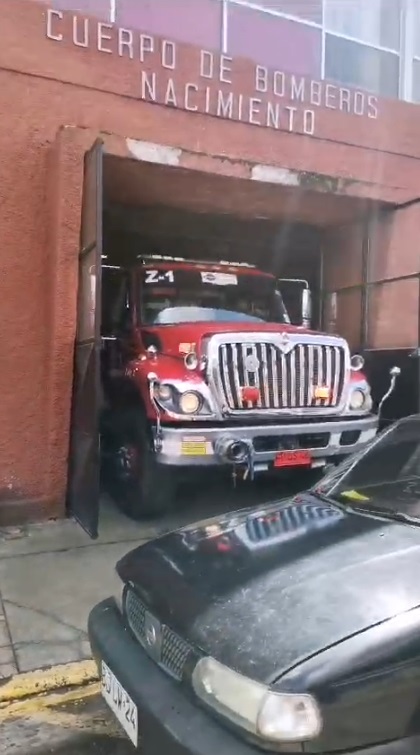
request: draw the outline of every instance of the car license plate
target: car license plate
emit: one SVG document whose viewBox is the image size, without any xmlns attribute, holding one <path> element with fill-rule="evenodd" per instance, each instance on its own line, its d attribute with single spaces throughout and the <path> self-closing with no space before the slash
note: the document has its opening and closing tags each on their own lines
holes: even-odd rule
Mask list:
<svg viewBox="0 0 420 755">
<path fill-rule="evenodd" d="M 102 694 L 106 702 L 117 719 L 136 748 L 138 744 L 138 713 L 137 708 L 130 696 L 124 689 L 106 663 L 102 661 L 101 678 Z"/>
<path fill-rule="evenodd" d="M 283 451 L 277 454 L 274 460 L 274 467 L 279 468 L 302 466 L 311 466 L 311 456 L 309 452 L 305 450 L 286 450 L 288 451 Z"/>
</svg>

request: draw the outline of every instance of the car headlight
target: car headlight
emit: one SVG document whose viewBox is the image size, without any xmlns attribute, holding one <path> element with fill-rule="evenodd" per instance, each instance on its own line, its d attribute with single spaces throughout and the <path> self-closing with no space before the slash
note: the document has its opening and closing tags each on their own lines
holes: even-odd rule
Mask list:
<svg viewBox="0 0 420 755">
<path fill-rule="evenodd" d="M 355 389 L 352 393 L 350 399 L 350 409 L 355 410 L 359 410 L 363 408 L 365 401 L 365 393 L 360 389 Z"/>
<path fill-rule="evenodd" d="M 185 415 L 190 416 L 196 414 L 210 414 L 208 404 L 205 398 L 200 392 L 192 390 L 183 391 L 181 387 L 170 383 L 160 382 L 156 379 L 151 386 L 152 394 L 152 398 L 165 410 L 177 415 Z"/>
<path fill-rule="evenodd" d="M 168 384 L 163 383 L 159 383 L 155 385 L 154 392 L 155 397 L 159 400 L 163 401 L 163 402 L 171 400 L 172 396 L 172 386 Z"/>
<path fill-rule="evenodd" d="M 273 742 L 294 742 L 312 739 L 318 736 L 322 727 L 322 720 L 317 703 L 311 695 L 283 693 L 270 690 L 267 686 L 249 679 L 223 665 L 211 658 L 202 658 L 194 669 L 192 680 L 194 691 L 201 700 L 220 714 L 242 728 L 265 740 Z"/>
<path fill-rule="evenodd" d="M 185 414 L 194 414 L 198 412 L 202 404 L 202 400 L 199 394 L 195 392 L 191 391 L 187 391 L 179 396 L 179 404 L 181 411 Z"/>
<path fill-rule="evenodd" d="M 352 392 L 350 396 L 349 405 L 349 409 L 353 411 L 370 411 L 372 407 L 372 399 L 368 388 L 364 389 L 360 387 L 356 387 Z"/>
</svg>

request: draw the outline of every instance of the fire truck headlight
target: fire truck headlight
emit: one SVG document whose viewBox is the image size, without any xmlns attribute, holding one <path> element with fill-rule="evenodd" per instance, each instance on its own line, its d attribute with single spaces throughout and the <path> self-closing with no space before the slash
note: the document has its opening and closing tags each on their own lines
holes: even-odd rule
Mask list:
<svg viewBox="0 0 420 755">
<path fill-rule="evenodd" d="M 179 398 L 179 405 L 182 412 L 189 415 L 197 413 L 200 409 L 202 404 L 202 400 L 201 396 L 197 393 L 192 391 L 188 391 L 181 394 Z"/>
<path fill-rule="evenodd" d="M 372 399 L 370 393 L 369 387 L 364 388 L 358 387 L 352 390 L 350 397 L 349 404 L 349 409 L 352 411 L 370 411 L 372 408 Z"/>
<path fill-rule="evenodd" d="M 162 382 L 155 381 L 152 387 L 152 397 L 157 406 L 162 410 L 178 417 L 192 417 L 199 414 L 208 417 L 212 415 L 212 410 L 208 395 L 206 395 L 206 386 L 203 384 L 203 390 L 189 390 L 187 385 L 183 385 L 178 383 Z"/>
<path fill-rule="evenodd" d="M 172 396 L 172 385 L 161 383 L 155 386 L 155 394 L 156 398 L 162 401 L 167 401 L 171 400 Z"/>
</svg>

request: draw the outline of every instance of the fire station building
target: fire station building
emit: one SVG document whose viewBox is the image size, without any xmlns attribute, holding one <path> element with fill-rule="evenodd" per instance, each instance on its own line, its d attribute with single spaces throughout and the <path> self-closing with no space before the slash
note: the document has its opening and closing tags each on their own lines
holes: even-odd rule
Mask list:
<svg viewBox="0 0 420 755">
<path fill-rule="evenodd" d="M 1 0 L 0 89 L 0 310 L 2 323 L 0 385 L 0 525 L 65 515 L 71 417 L 82 215 L 88 232 L 84 242 L 104 259 L 121 260 L 134 247 L 203 258 L 247 260 L 275 273 L 309 279 L 314 296 L 315 327 L 345 336 L 352 349 L 364 352 L 375 391 L 382 392 L 392 363 L 403 369 L 392 410 L 396 415 L 418 409 L 420 325 L 419 307 L 420 151 L 420 3 L 416 0 L 355 0 L 349 4 L 333 0 L 54 0 Z M 92 289 L 91 313 L 98 322 L 101 303 Z M 85 394 L 86 413 L 95 387 L 94 377 Z"/>
</svg>

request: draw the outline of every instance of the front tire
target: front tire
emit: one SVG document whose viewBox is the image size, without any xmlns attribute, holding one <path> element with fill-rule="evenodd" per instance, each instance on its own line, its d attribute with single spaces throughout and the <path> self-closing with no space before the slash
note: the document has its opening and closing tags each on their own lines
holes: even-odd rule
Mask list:
<svg viewBox="0 0 420 755">
<path fill-rule="evenodd" d="M 140 411 L 132 411 L 128 414 L 117 418 L 111 455 L 111 470 L 104 470 L 108 477 L 108 488 L 111 496 L 124 514 L 136 521 L 148 518 L 160 517 L 171 510 L 175 494 L 175 486 L 173 474 L 166 466 L 158 463 L 147 421 Z"/>
</svg>

